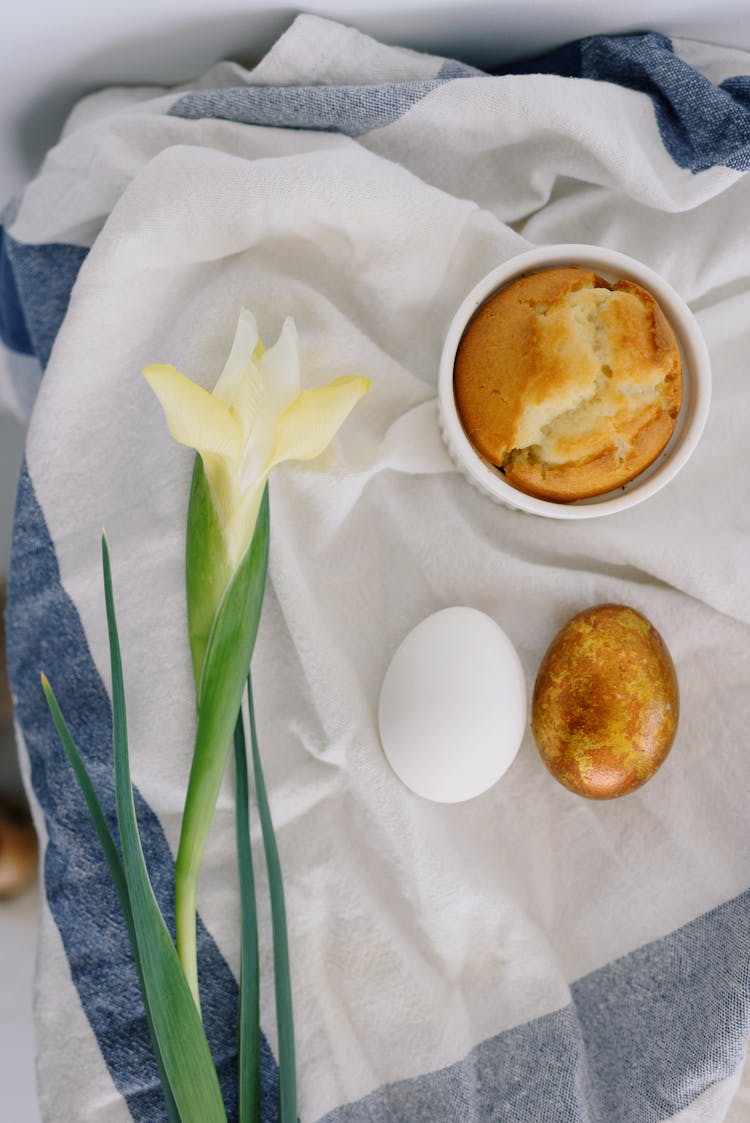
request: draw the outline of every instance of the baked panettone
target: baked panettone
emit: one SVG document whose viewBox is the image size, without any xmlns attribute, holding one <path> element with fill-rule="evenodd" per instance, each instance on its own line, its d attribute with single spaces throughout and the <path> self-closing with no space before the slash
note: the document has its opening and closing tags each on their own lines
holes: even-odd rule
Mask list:
<svg viewBox="0 0 750 1123">
<path fill-rule="evenodd" d="M 673 431 L 682 400 L 681 358 L 674 333 L 654 298 L 639 285 L 623 279 L 612 285 L 587 269 L 568 267 L 529 274 L 511 283 L 483 304 L 470 322 L 459 345 L 454 368 L 454 388 L 457 411 L 470 442 L 485 459 L 500 469 L 510 484 L 531 495 L 564 503 L 597 495 L 626 484 L 652 463 L 665 447 Z"/>
</svg>

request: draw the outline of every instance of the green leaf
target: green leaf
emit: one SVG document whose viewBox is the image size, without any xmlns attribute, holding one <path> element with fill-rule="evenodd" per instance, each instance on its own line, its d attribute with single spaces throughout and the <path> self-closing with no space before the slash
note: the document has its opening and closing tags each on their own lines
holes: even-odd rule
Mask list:
<svg viewBox="0 0 750 1123">
<path fill-rule="evenodd" d="M 170 1123 L 181 1123 L 155 1035 L 149 998 L 146 992 L 139 958 L 127 885 L 121 859 L 82 757 L 69 731 L 51 686 L 43 674 L 42 685 L 50 712 L 84 798 L 109 869 L 126 925 L 138 972 L 148 1025 L 157 1064 Z"/>
<path fill-rule="evenodd" d="M 199 686 L 209 637 L 218 606 L 231 577 L 231 571 L 225 548 L 224 540 L 201 457 L 196 454 L 190 494 L 186 541 L 186 580 L 189 638 L 197 692 Z"/>
<path fill-rule="evenodd" d="M 251 680 L 248 674 L 247 684 L 254 778 L 268 874 L 272 924 L 276 1010 L 279 1053 L 279 1123 L 297 1123 L 296 1074 L 295 1047 L 292 999 L 285 903 L 280 861 L 271 817 L 258 745 Z"/>
<path fill-rule="evenodd" d="M 236 788 L 236 828 L 241 910 L 241 955 L 238 1021 L 239 1069 L 239 1123 L 257 1123 L 260 1119 L 260 1036 L 258 936 L 254 878 L 249 825 L 249 804 L 246 747 L 241 710 L 235 726 L 234 744 Z"/>
<path fill-rule="evenodd" d="M 227 1123 L 216 1072 L 200 1018 L 173 944 L 155 898 L 146 868 L 139 837 L 129 769 L 124 684 L 112 589 L 111 572 L 107 543 L 103 537 L 102 548 L 112 679 L 116 803 L 125 877 L 131 909 L 138 956 L 151 1012 L 155 1037 L 182 1123 Z"/>
<path fill-rule="evenodd" d="M 225 591 L 215 616 L 207 644 L 199 688 L 197 728 L 175 871 L 175 899 L 178 951 L 193 994 L 198 1005 L 198 988 L 195 934 L 197 883 L 204 847 L 220 788 L 257 632 L 266 582 L 269 536 L 269 505 L 267 488 L 264 493 L 252 541 Z"/>
</svg>

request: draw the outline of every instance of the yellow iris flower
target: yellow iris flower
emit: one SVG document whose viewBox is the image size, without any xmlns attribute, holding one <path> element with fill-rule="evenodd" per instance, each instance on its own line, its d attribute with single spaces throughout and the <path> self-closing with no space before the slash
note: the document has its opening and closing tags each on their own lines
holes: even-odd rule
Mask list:
<svg viewBox="0 0 750 1123">
<path fill-rule="evenodd" d="M 286 460 L 310 460 L 322 454 L 356 403 L 370 388 L 369 380 L 360 376 L 338 377 L 326 386 L 301 390 L 299 345 L 294 319 L 286 318 L 277 342 L 266 351 L 259 339 L 255 318 L 249 310 L 242 308 L 228 361 L 211 393 L 170 365 L 153 364 L 142 371 L 161 403 L 172 438 L 200 453 L 224 538 L 230 570 L 234 572 L 251 541 L 265 484 L 274 467 Z"/>
<path fill-rule="evenodd" d="M 255 555 L 252 545 L 269 473 L 284 460 L 312 460 L 324 451 L 358 400 L 371 388 L 365 377 L 345 376 L 315 389 L 301 389 L 299 344 L 293 319 L 286 318 L 277 342 L 266 351 L 259 339 L 255 317 L 242 308 L 229 357 L 211 393 L 169 365 L 149 365 L 143 372 L 163 408 L 172 437 L 198 452 L 203 471 L 194 473 L 188 519 L 186 572 L 188 621 L 196 684 L 197 720 L 194 750 L 175 871 L 175 906 L 178 953 L 195 1001 L 199 1005 L 196 947 L 196 892 L 201 859 L 222 778 L 256 636 L 267 563 L 268 520 L 262 521 Z"/>
</svg>

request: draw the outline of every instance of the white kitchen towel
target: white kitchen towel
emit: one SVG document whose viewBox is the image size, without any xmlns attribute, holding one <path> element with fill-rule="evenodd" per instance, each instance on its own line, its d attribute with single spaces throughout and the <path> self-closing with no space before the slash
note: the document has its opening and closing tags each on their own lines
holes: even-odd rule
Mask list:
<svg viewBox="0 0 750 1123">
<path fill-rule="evenodd" d="M 222 367 L 241 305 L 252 308 L 267 343 L 291 314 L 300 330 L 306 385 L 360 372 L 374 383 L 321 464 L 282 466 L 271 479 L 271 575 L 253 664 L 259 731 L 287 891 L 302 1123 L 657 1123 L 747 1119 L 741 1075 L 750 1020 L 750 826 L 747 765 L 750 722 L 750 505 L 746 477 L 750 403 L 747 357 L 750 298 L 750 55 L 649 34 L 592 38 L 497 75 L 377 43 L 346 27 L 302 15 L 254 71 L 223 63 L 188 89 L 108 90 L 81 103 L 36 179 L 6 213 L 0 262 L 0 330 L 7 346 L 6 397 L 19 410 L 33 408 L 15 520 L 8 627 L 18 733 L 44 852 L 45 898 L 36 1000 L 41 1108 L 47 1123 L 165 1119 L 133 967 L 103 858 L 45 707 L 37 675 L 47 672 L 111 813 L 111 708 L 99 555 L 100 527 L 108 530 L 124 658 L 134 776 L 144 847 L 161 906 L 171 918 L 171 875 L 192 745 L 193 690 L 185 623 L 183 552 L 192 453 L 174 443 L 140 370 L 148 362 L 172 363 L 210 388 Z M 643 505 L 605 519 L 574 523 L 540 519 L 492 505 L 455 471 L 437 435 L 436 376 L 443 337 L 454 310 L 481 275 L 528 246 L 579 241 L 626 251 L 659 271 L 693 307 L 710 347 L 715 380 L 710 422 L 695 456 L 676 480 Z M 518 647 L 529 687 L 552 635 L 576 611 L 605 600 L 634 605 L 656 625 L 674 655 L 683 706 L 675 749 L 651 783 L 620 801 L 590 803 L 564 790 L 545 772 L 529 732 L 508 775 L 481 798 L 451 807 L 424 802 L 400 785 L 381 753 L 376 720 L 379 689 L 391 655 L 409 629 L 435 609 L 465 604 L 490 614 Z M 231 778 L 226 778 L 199 882 L 200 958 L 206 1024 L 233 1120 L 238 913 Z M 274 1120 L 276 1030 L 271 987 L 263 990 L 263 1120 Z M 264 981 L 273 961 L 256 815 L 253 808 Z"/>
</svg>

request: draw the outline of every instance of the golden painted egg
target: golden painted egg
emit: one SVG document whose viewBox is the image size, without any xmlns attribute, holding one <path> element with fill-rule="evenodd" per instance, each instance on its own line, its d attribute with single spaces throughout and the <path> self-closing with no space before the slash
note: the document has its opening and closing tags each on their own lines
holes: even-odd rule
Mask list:
<svg viewBox="0 0 750 1123">
<path fill-rule="evenodd" d="M 625 605 L 605 604 L 586 609 L 570 621 L 557 635 L 544 656 L 537 676 L 532 703 L 532 730 L 542 759 L 554 777 L 573 792 L 592 799 L 608 799 L 628 794 L 649 780 L 666 758 L 674 741 L 679 715 L 679 691 L 672 659 L 659 633 L 643 615 Z"/>
</svg>

